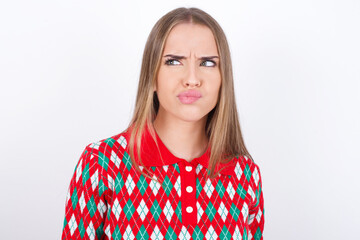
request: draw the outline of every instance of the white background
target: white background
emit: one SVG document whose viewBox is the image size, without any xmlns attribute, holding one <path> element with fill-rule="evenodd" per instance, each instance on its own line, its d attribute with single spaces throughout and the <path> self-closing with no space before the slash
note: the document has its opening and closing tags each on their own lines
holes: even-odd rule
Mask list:
<svg viewBox="0 0 360 240">
<path fill-rule="evenodd" d="M 86 144 L 118 134 L 127 126 L 133 111 L 142 55 L 146 39 L 152 27 L 161 16 L 178 6 L 199 7 L 217 19 L 227 35 L 232 54 L 238 109 L 246 146 L 261 169 L 266 213 L 264 239 L 359 239 L 360 155 L 360 2 L 356 0 L 305 0 L 297 1 L 279 0 L 273 1 L 265 0 L 215 1 L 101 1 L 86 0 L 20 1 L 3 1 L 0 5 L 0 91 L 1 209 L 0 219 L 1 239 L 60 239 L 65 209 L 65 198 L 73 171 Z"/>
</svg>

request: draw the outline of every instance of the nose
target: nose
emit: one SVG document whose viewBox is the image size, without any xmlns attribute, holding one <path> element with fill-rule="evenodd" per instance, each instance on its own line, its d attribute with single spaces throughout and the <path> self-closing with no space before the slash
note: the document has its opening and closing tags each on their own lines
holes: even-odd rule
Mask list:
<svg viewBox="0 0 360 240">
<path fill-rule="evenodd" d="M 194 86 L 200 87 L 201 82 L 197 67 L 196 68 L 195 64 L 190 64 L 190 66 L 188 66 L 188 68 L 186 72 L 186 75 L 184 79 L 184 83 L 186 87 L 196 87 Z"/>
</svg>

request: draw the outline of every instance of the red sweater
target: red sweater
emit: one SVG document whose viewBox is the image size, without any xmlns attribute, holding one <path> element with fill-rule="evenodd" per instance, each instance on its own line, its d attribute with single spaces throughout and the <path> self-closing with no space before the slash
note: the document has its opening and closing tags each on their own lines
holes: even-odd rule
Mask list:
<svg viewBox="0 0 360 240">
<path fill-rule="evenodd" d="M 147 130 L 143 137 L 141 157 L 144 165 L 150 168 L 151 172 L 160 177 L 164 182 L 162 187 L 158 182 L 145 177 L 133 169 L 128 149 L 129 133 L 124 132 L 106 139 L 87 145 L 78 162 L 71 180 L 65 206 L 65 216 L 61 239 L 192 239 L 263 239 L 264 211 L 261 177 L 259 167 L 250 159 L 244 156 L 235 157 L 229 164 L 218 164 L 217 169 L 227 166 L 214 180 L 206 179 L 208 167 L 210 148 L 201 156 L 189 162 L 173 155 L 156 134 L 160 151 L 164 161 L 163 163 L 154 141 Z"/>
</svg>

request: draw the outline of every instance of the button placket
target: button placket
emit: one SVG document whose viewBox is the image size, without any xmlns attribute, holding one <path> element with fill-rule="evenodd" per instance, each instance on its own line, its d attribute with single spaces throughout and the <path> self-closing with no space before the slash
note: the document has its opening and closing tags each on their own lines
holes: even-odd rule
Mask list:
<svg viewBox="0 0 360 240">
<path fill-rule="evenodd" d="M 180 170 L 181 174 L 181 189 L 182 195 L 181 193 L 182 211 L 182 221 L 184 225 L 192 224 L 196 225 L 197 221 L 196 194 L 196 175 L 195 166 L 196 162 L 188 162 L 184 160 L 181 165 L 182 166 Z"/>
</svg>

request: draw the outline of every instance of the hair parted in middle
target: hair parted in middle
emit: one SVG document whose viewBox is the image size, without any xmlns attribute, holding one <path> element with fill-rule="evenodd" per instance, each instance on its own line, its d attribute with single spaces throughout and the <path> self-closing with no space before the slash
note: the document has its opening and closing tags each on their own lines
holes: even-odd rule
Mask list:
<svg viewBox="0 0 360 240">
<path fill-rule="evenodd" d="M 230 52 L 226 37 L 218 22 L 207 13 L 197 8 L 178 8 L 171 11 L 166 14 L 156 22 L 149 35 L 144 50 L 137 94 L 134 112 L 132 119 L 128 125 L 127 130 L 132 129 L 129 142 L 130 158 L 134 160 L 134 144 L 136 140 L 137 154 L 140 164 L 142 164 L 140 151 L 141 147 L 141 138 L 146 126 L 158 147 L 153 122 L 156 117 L 159 107 L 159 101 L 154 90 L 156 85 L 158 71 L 160 66 L 164 47 L 167 38 L 171 30 L 179 23 L 199 24 L 207 27 L 213 32 L 219 55 L 221 83 L 218 100 L 216 106 L 209 112 L 206 123 L 205 129 L 211 151 L 209 165 L 208 177 L 212 178 L 216 177 L 215 170 L 217 163 L 227 163 L 235 157 L 242 155 L 252 158 L 245 146 L 241 131 L 235 99 L 232 66 Z M 147 167 L 144 168 L 148 174 L 144 173 L 139 167 L 135 160 L 131 162 L 137 171 L 152 179 L 151 173 Z"/>
</svg>

